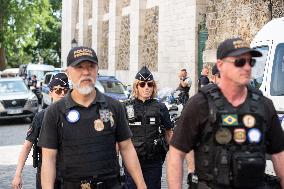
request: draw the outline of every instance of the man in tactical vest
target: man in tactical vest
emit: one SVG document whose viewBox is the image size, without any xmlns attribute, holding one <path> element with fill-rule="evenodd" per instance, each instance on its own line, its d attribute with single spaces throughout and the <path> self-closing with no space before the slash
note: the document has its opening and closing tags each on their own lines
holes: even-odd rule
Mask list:
<svg viewBox="0 0 284 189">
<path fill-rule="evenodd" d="M 181 69 L 179 75 L 180 82 L 179 85 L 177 89 L 178 90 L 181 92 L 179 96 L 180 96 L 180 100 L 183 105 L 186 104 L 186 103 L 189 98 L 189 92 L 192 82 L 190 78 L 188 76 L 187 78 L 187 73 L 186 69 Z"/>
<path fill-rule="evenodd" d="M 17 189 L 22 187 L 22 178 L 21 174 L 25 164 L 26 160 L 27 159 L 32 147 L 33 147 L 33 168 L 37 168 L 36 181 L 36 189 L 40 189 L 41 187 L 40 177 L 41 167 L 41 148 L 39 148 L 37 144 L 44 115 L 45 111 L 46 110 L 41 111 L 35 115 L 34 119 L 29 129 L 28 130 L 26 139 L 24 143 L 20 154 L 16 171 L 12 184 L 13 189 Z M 64 73 L 57 73 L 52 79 L 48 85 L 49 89 L 49 94 L 51 97 L 53 102 L 55 102 L 63 98 L 69 89 L 68 79 L 66 74 Z M 60 188 L 60 185 L 59 180 L 56 180 L 54 187 L 54 189 Z"/>
<path fill-rule="evenodd" d="M 73 89 L 61 100 L 51 105 L 46 111 L 44 118 L 43 127 L 40 135 L 39 144 L 42 148 L 42 185 L 43 189 L 47 189 L 52 188 L 55 178 L 55 165 L 57 153 L 59 158 L 62 187 L 64 189 L 121 189 L 119 169 L 116 150 L 116 143 L 118 145 L 122 158 L 127 169 L 133 178 L 138 189 L 146 189 L 139 162 L 131 140 L 132 135 L 127 123 L 126 117 L 123 106 L 120 102 L 105 95 L 95 88 L 95 85 L 98 73 L 98 60 L 95 51 L 90 48 L 81 46 L 71 49 L 67 58 L 67 74 L 72 83 Z"/>
<path fill-rule="evenodd" d="M 272 187 L 265 179 L 265 163 L 266 165 L 265 153 L 271 154 L 273 164 L 276 174 L 280 179 L 282 188 L 284 188 L 284 133 L 282 129 L 275 109 L 271 100 L 263 96 L 259 90 L 248 87 L 251 72 L 256 60 L 251 57 L 261 57 L 262 53 L 250 48 L 241 38 L 234 38 L 226 40 L 219 45 L 217 52 L 217 66 L 221 76 L 218 86 L 213 84 L 204 87 L 195 95 L 189 100 L 179 119 L 178 125 L 174 131 L 173 137 L 170 144 L 170 148 L 168 156 L 168 171 L 167 169 L 169 189 L 181 189 L 182 179 L 183 160 L 186 153 L 193 149 L 195 153 L 195 173 L 191 180 L 191 188 L 205 189 L 209 188 L 216 189 L 241 189 L 245 188 L 254 189 L 267 189 Z"/>
<path fill-rule="evenodd" d="M 136 75 L 132 94 L 133 99 L 126 103 L 127 116 L 129 121 L 129 126 L 133 134 L 132 140 L 139 159 L 143 175 L 148 189 L 161 189 L 162 166 L 167 152 L 167 143 L 166 138 L 169 142 L 172 132 L 172 126 L 169 113 L 165 105 L 159 102 L 155 99 L 157 91 L 157 86 L 152 74 L 145 65 Z M 127 170 L 126 181 L 127 189 L 134 189 L 136 188 L 132 179 Z"/>
</svg>

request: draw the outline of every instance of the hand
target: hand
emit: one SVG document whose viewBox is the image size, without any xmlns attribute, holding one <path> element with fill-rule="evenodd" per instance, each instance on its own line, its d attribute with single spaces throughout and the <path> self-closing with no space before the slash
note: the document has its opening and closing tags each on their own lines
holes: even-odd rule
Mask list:
<svg viewBox="0 0 284 189">
<path fill-rule="evenodd" d="M 15 175 L 15 176 L 12 182 L 12 189 L 21 189 L 22 187 L 22 179 L 21 175 Z"/>
</svg>

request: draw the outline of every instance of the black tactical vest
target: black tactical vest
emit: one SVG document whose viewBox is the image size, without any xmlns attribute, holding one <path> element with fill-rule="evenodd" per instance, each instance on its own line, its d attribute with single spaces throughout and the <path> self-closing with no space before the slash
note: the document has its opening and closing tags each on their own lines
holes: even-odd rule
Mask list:
<svg viewBox="0 0 284 189">
<path fill-rule="evenodd" d="M 257 89 L 248 88 L 248 96 L 244 104 L 241 105 L 237 108 L 232 107 L 221 93 L 218 87 L 214 84 L 203 87 L 199 91 L 204 94 L 208 100 L 209 108 L 209 119 L 200 137 L 201 139 L 200 143 L 195 147 L 196 171 L 201 181 L 206 181 L 212 188 L 256 188 L 264 183 L 265 159 L 265 144 L 266 120 L 264 120 L 265 115 L 264 106 L 262 102 L 262 95 Z"/>
<path fill-rule="evenodd" d="M 160 117 L 161 116 L 160 111 L 160 107 L 158 101 L 153 99 L 151 99 L 144 102 L 137 100 L 132 101 L 126 106 L 129 123 L 129 126 L 133 134 L 132 141 L 136 150 L 138 157 L 143 160 L 153 159 L 157 159 L 161 158 L 161 143 L 160 128 L 161 124 Z M 133 115 L 129 115 L 133 113 Z M 133 108 L 133 110 L 130 109 Z"/>
<path fill-rule="evenodd" d="M 115 127 L 111 123 L 108 106 L 106 102 L 97 102 L 95 115 L 89 114 L 80 115 L 80 119 L 75 122 L 71 122 L 68 119 L 68 112 L 73 111 L 80 111 L 83 107 L 76 106 L 67 111 L 61 119 L 62 119 L 61 137 L 62 143 L 59 150 L 62 162 L 62 175 L 64 179 L 72 179 L 103 178 L 106 176 L 117 175 L 118 171 L 116 153 Z M 99 119 L 103 125 L 103 129 L 96 124 Z"/>
</svg>

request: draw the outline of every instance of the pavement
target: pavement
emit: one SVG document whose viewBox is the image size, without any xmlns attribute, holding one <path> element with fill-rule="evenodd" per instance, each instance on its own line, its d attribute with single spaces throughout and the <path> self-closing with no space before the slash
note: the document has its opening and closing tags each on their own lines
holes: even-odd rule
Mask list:
<svg viewBox="0 0 284 189">
<path fill-rule="evenodd" d="M 17 164 L 18 158 L 22 145 L 9 145 L 7 146 L 0 146 L 0 189 L 11 189 L 11 185 L 15 172 Z M 23 172 L 23 189 L 35 189 L 35 178 L 36 170 L 32 165 L 32 152 L 31 152 L 26 162 Z M 164 163 L 162 174 L 163 174 L 162 179 L 162 189 L 167 189 L 166 174 L 166 166 Z M 185 179 L 184 181 L 184 188 L 186 188 Z"/>
</svg>

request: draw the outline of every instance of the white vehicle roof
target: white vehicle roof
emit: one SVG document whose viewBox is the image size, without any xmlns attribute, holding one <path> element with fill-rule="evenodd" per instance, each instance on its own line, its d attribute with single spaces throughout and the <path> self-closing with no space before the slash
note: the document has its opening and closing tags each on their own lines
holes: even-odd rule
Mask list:
<svg viewBox="0 0 284 189">
<path fill-rule="evenodd" d="M 3 70 L 2 74 L 3 73 L 13 73 L 18 74 L 19 72 L 19 68 L 10 68 Z"/>
<path fill-rule="evenodd" d="M 28 70 L 41 70 L 50 71 L 54 71 L 54 69 L 55 69 L 53 65 L 39 64 L 28 64 L 27 67 Z"/>
<path fill-rule="evenodd" d="M 272 20 L 265 25 L 263 27 L 256 35 L 251 43 L 253 47 L 255 43 L 262 41 L 279 41 L 283 42 L 284 40 L 283 34 L 284 28 L 284 17 L 280 17 L 282 18 L 277 18 Z"/>
</svg>

